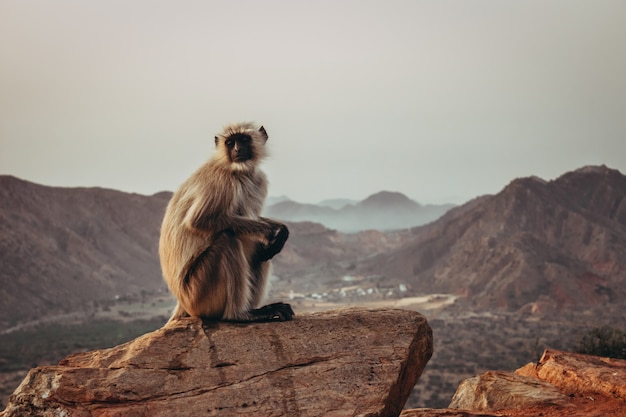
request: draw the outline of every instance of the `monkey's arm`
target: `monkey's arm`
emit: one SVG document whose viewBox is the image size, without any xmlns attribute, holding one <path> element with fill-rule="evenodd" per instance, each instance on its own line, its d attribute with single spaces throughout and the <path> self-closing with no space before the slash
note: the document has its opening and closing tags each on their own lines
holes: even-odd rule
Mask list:
<svg viewBox="0 0 626 417">
<path fill-rule="evenodd" d="M 284 226 L 284 224 L 272 219 L 264 217 L 259 217 L 259 220 L 263 221 L 277 228 L 281 226 Z"/>
<path fill-rule="evenodd" d="M 245 235 L 247 234 L 267 236 L 268 240 L 273 233 L 273 229 L 271 226 L 264 222 L 235 215 L 223 215 L 219 216 L 202 218 L 197 221 L 190 224 L 190 227 L 198 231 L 220 232 L 225 230 L 229 230 L 233 232 L 237 235 Z"/>
<path fill-rule="evenodd" d="M 221 201 L 209 196 L 203 196 L 194 200 L 185 214 L 183 222 L 188 229 L 197 233 L 206 233 L 217 234 L 225 230 L 230 230 L 238 235 L 253 234 L 265 236 L 269 241 L 273 238 L 275 227 L 263 220 L 252 219 L 229 213 L 227 209 L 230 205 L 230 201 Z"/>
</svg>

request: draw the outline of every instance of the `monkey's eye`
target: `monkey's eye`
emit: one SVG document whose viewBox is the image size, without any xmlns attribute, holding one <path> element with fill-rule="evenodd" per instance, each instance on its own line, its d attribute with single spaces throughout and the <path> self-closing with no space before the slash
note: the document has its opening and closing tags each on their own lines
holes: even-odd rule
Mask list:
<svg viewBox="0 0 626 417">
<path fill-rule="evenodd" d="M 232 139 L 229 139 L 225 141 L 226 146 L 228 147 L 232 147 L 234 142 Z"/>
</svg>

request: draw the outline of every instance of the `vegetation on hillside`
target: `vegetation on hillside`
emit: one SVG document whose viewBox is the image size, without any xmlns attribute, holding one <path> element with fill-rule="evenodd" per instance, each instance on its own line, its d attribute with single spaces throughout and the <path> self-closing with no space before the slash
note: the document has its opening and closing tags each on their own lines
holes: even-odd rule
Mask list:
<svg viewBox="0 0 626 417">
<path fill-rule="evenodd" d="M 580 339 L 577 349 L 578 353 L 588 354 L 598 356 L 622 359 L 626 359 L 626 333 L 621 330 L 620 330 L 607 325 L 593 328 Z"/>
</svg>

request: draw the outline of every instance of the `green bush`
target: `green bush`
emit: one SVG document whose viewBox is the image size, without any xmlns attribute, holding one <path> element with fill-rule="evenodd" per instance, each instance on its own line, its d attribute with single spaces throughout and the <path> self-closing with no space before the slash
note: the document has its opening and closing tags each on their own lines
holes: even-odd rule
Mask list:
<svg viewBox="0 0 626 417">
<path fill-rule="evenodd" d="M 622 359 L 626 359 L 626 333 L 620 330 L 607 326 L 595 327 L 582 337 L 577 348 L 578 353 L 588 354 L 598 356 Z"/>
</svg>

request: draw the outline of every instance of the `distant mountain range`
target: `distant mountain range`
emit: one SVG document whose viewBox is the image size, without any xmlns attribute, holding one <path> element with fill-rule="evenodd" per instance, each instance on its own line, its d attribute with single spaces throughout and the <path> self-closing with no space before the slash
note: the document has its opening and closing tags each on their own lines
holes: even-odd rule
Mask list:
<svg viewBox="0 0 626 417">
<path fill-rule="evenodd" d="M 283 252 L 275 258 L 275 272 L 297 291 L 315 291 L 316 285 L 324 280 L 340 280 L 343 275 L 384 276 L 388 283 L 407 285 L 407 295 L 438 292 L 458 294 L 478 308 L 535 311 L 615 305 L 626 298 L 626 177 L 618 171 L 603 166 L 581 168 L 548 182 L 534 177 L 514 180 L 498 194 L 479 197 L 461 206 L 452 208 L 437 220 L 436 210 L 431 212 L 431 222 L 418 227 L 391 232 L 373 230 L 347 234 L 312 222 L 288 223 L 292 233 Z M 20 321 L 34 320 L 41 316 L 81 310 L 98 301 L 128 294 L 164 290 L 157 254 L 159 226 L 171 192 L 145 196 L 98 188 L 59 188 L 42 186 L 8 176 L 0 177 L 0 331 Z M 358 229 L 365 224 L 381 229 L 400 228 L 396 218 L 416 212 L 423 218 L 426 208 L 397 193 L 381 192 L 357 203 L 337 208 L 304 205 L 285 201 L 269 206 L 267 215 L 291 221 L 312 213 L 328 215 L 328 222 L 349 221 L 350 214 L 362 220 L 342 227 Z"/>
<path fill-rule="evenodd" d="M 308 221 L 319 223 L 329 228 L 344 232 L 353 232 L 365 230 L 388 230 L 403 229 L 422 225 L 437 219 L 455 205 L 450 204 L 438 205 L 422 205 L 397 192 L 382 191 L 371 196 L 360 202 L 344 199 L 326 200 L 317 205 L 297 203 L 288 199 L 280 199 L 266 207 L 265 216 L 291 222 Z"/>
</svg>

